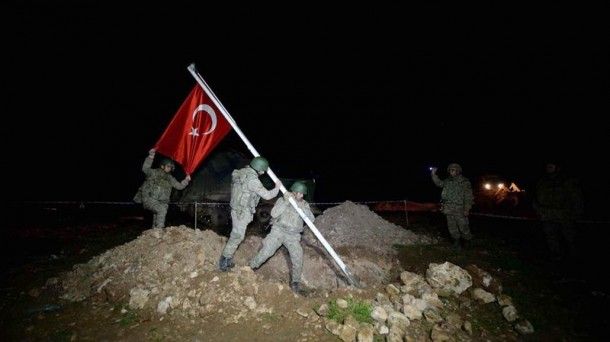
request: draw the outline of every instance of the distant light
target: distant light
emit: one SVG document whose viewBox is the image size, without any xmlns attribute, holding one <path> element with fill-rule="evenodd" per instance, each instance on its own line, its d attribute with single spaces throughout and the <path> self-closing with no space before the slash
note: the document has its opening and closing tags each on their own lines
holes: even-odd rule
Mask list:
<svg viewBox="0 0 610 342">
<path fill-rule="evenodd" d="M 490 190 L 492 187 L 490 183 L 486 183 L 485 182 L 484 187 L 486 190 Z"/>
<path fill-rule="evenodd" d="M 498 187 L 499 189 L 503 189 L 504 187 L 504 183 L 498 183 Z"/>
</svg>

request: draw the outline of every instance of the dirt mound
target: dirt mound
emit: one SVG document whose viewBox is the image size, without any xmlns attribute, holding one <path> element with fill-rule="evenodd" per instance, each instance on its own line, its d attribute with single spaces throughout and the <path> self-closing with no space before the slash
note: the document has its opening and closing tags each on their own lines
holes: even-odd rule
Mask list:
<svg viewBox="0 0 610 342">
<path fill-rule="evenodd" d="M 602 313 L 606 305 L 603 280 L 595 278 L 595 263 L 575 263 L 573 267 L 545 261 L 539 247 L 541 240 L 532 239 L 531 225 L 518 221 L 503 221 L 473 217 L 477 238 L 466 250 L 456 250 L 444 241 L 430 244 L 427 236 L 402 236 L 403 231 L 423 232 L 436 236 L 445 228 L 443 215 L 414 215 L 409 225 L 402 214 L 379 214 L 384 218 L 409 229 L 402 229 L 380 219 L 365 207 L 348 202 L 328 210 L 318 217 L 317 228 L 328 236 L 331 231 L 339 235 L 329 239 L 341 258 L 361 280 L 362 289 L 348 286 L 327 251 L 313 243 L 303 243 L 306 255 L 304 280 L 313 292 L 309 298 L 296 295 L 288 288 L 289 260 L 283 248 L 259 270 L 253 271 L 245 265 L 261 246 L 260 230 L 252 229 L 236 255 L 237 267 L 223 274 L 216 269 L 219 255 L 227 239 L 211 230 L 198 230 L 182 225 L 150 230 L 140 221 L 94 223 L 84 226 L 67 225 L 64 229 L 81 234 L 65 240 L 47 260 L 36 259 L 15 271 L 9 269 L 3 301 L 2 340 L 118 340 L 141 341 L 156 340 L 257 341 L 280 340 L 305 342 L 316 341 L 336 341 L 340 332 L 349 332 L 351 325 L 342 325 L 313 310 L 348 298 L 373 304 L 377 313 L 390 312 L 383 324 L 376 325 L 374 339 L 390 339 L 389 325 L 402 314 L 413 316 L 403 340 L 442 340 L 447 337 L 495 341 L 550 340 L 591 340 L 584 336 L 607 335 Z M 444 278 L 428 279 L 430 267 L 448 263 L 461 267 L 472 277 L 473 285 L 457 297 L 447 295 L 444 285 L 437 293 L 441 302 L 426 292 L 427 286 Z M 536 317 L 534 335 L 527 338 L 505 314 L 507 300 L 491 302 L 487 289 L 494 295 L 505 289 L 513 296 L 520 318 Z M 423 317 L 415 315 L 421 300 L 440 309 L 436 312 L 422 312 Z M 39 241 L 29 238 L 22 241 L 4 239 L 21 248 Z M 369 239 L 371 245 L 383 245 L 384 253 L 378 254 L 366 247 Z M 444 328 L 456 326 L 456 322 L 463 322 L 459 335 Z M 357 246 L 351 246 L 341 240 L 341 231 L 344 238 Z M 77 265 L 64 274 L 65 265 Z M 56 241 L 45 239 L 45 248 Z M 369 332 L 365 324 L 358 334 Z M 45 231 L 59 232 L 54 225 Z M 411 244 L 403 248 L 395 248 L 396 244 Z M 597 260 L 595 251 L 588 260 Z M 574 320 L 574 312 L 582 319 Z M 388 238 L 395 235 L 400 241 Z"/>
<path fill-rule="evenodd" d="M 435 240 L 429 237 L 416 234 L 411 231 L 387 221 L 372 211 L 365 205 L 358 204 L 347 201 L 339 205 L 325 210 L 322 215 L 317 217 L 314 224 L 333 248 L 358 249 L 364 249 L 371 253 L 387 255 L 395 253 L 393 245 L 414 245 L 435 243 Z M 308 229 L 304 233 L 303 239 L 308 245 L 323 247 L 312 232 Z"/>
<path fill-rule="evenodd" d="M 279 289 L 288 284 L 290 263 L 287 251 L 283 247 L 259 269 L 254 273 L 245 266 L 262 246 L 262 238 L 251 234 L 243 241 L 235 255 L 236 268 L 230 274 L 217 272 L 218 260 L 227 238 L 209 230 L 204 231 L 181 226 L 146 230 L 135 240 L 107 251 L 84 264 L 76 265 L 72 271 L 62 276 L 59 282 L 62 286 L 62 298 L 71 301 L 80 301 L 87 298 L 94 297 L 113 302 L 128 301 L 132 307 L 165 313 L 170 309 L 192 315 L 205 315 L 221 290 L 226 294 L 225 298 L 240 298 L 247 292 L 258 293 L 260 302 L 273 303 L 277 295 L 275 291 L 268 292 L 270 298 L 260 298 L 263 292 L 257 289 L 270 286 L 264 283 L 276 283 Z M 367 206 L 346 202 L 336 207 L 330 208 L 316 218 L 316 226 L 351 272 L 358 280 L 362 288 L 387 281 L 389 275 L 398 264 L 392 257 L 394 244 L 429 244 L 433 240 L 427 236 L 419 235 L 386 221 L 369 210 Z M 321 293 L 335 290 L 349 285 L 342 270 L 307 228 L 304 240 L 304 266 L 302 282 L 306 288 Z M 243 305 L 240 301 L 234 303 L 236 308 Z"/>
</svg>

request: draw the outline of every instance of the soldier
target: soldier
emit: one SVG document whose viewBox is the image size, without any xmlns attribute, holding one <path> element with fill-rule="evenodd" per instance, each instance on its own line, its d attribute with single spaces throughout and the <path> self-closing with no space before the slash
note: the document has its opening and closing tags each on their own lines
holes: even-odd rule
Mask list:
<svg viewBox="0 0 610 342">
<path fill-rule="evenodd" d="M 293 198 L 297 205 L 312 222 L 315 218 L 308 203 L 303 198 L 307 193 L 307 186 L 302 182 L 295 182 L 291 187 L 289 192 L 285 193 L 283 197 L 277 200 L 271 211 L 272 222 L 272 227 L 270 232 L 263 241 L 263 245 L 256 256 L 251 260 L 249 264 L 252 269 L 257 269 L 271 257 L 282 245 L 286 247 L 290 256 L 292 267 L 290 286 L 294 292 L 303 296 L 308 296 L 307 292 L 301 289 L 299 285 L 303 268 L 303 252 L 300 242 L 302 233 L 304 229 L 304 223 L 303 219 L 294 207 L 289 202 L 289 198 Z"/>
<path fill-rule="evenodd" d="M 548 247 L 554 259 L 559 259 L 565 256 L 577 257 L 577 249 L 575 244 L 576 230 L 576 222 L 581 216 L 583 212 L 583 202 L 581 188 L 579 182 L 576 178 L 570 177 L 563 172 L 557 162 L 550 162 L 546 164 L 546 175 L 539 179 L 536 185 L 536 192 L 533 204 L 537 216 L 541 222 L 542 229 L 546 236 Z M 561 247 L 565 244 L 565 248 Z"/>
<path fill-rule="evenodd" d="M 259 155 L 251 160 L 249 166 L 232 171 L 231 196 L 230 205 L 231 209 L 232 229 L 219 261 L 219 270 L 225 272 L 235 266 L 232 258 L 239 245 L 244 239 L 247 226 L 253 219 L 256 208 L 261 197 L 267 200 L 274 198 L 278 193 L 282 184 L 281 182 L 277 181 L 273 190 L 267 190 L 258 178 L 268 170 L 268 161 Z"/>
<path fill-rule="evenodd" d="M 163 159 L 160 163 L 160 167 L 156 169 L 151 168 L 156 153 L 155 149 L 151 149 L 147 158 L 145 158 L 142 168 L 143 173 L 145 174 L 146 178 L 133 199 L 137 203 L 142 203 L 144 208 L 153 213 L 152 228 L 164 228 L 166 216 L 168 209 L 172 188 L 179 190 L 186 188 L 192 178 L 188 174 L 183 181 L 179 182 L 170 174 L 176 167 L 171 159 Z"/>
<path fill-rule="evenodd" d="M 462 167 L 458 164 L 453 163 L 448 165 L 449 178 L 442 180 L 436 175 L 437 168 L 431 168 L 431 177 L 435 185 L 442 188 L 441 197 L 442 211 L 446 216 L 449 234 L 452 236 L 454 246 L 457 248 L 467 244 L 472 238 L 469 226 L 469 213 L 473 204 L 473 196 L 472 187 L 470 181 L 462 175 Z"/>
</svg>

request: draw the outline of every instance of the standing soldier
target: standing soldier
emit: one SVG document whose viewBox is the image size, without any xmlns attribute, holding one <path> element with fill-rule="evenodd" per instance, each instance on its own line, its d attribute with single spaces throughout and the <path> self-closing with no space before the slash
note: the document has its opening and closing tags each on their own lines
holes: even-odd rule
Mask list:
<svg viewBox="0 0 610 342">
<path fill-rule="evenodd" d="M 289 201 L 289 198 L 293 198 L 298 206 L 303 212 L 307 218 L 313 222 L 315 218 L 308 203 L 303 198 L 307 193 L 307 186 L 302 182 L 295 182 L 291 187 L 291 191 L 284 194 L 283 198 L 278 199 L 271 211 L 272 223 L 272 227 L 270 232 L 263 241 L 263 246 L 255 257 L 250 262 L 251 269 L 257 269 L 283 245 L 288 251 L 290 256 L 292 267 L 290 286 L 294 292 L 303 296 L 307 296 L 307 292 L 301 289 L 299 285 L 303 268 L 303 251 L 300 243 L 301 239 L 301 235 L 304 229 L 304 220 Z"/>
<path fill-rule="evenodd" d="M 447 171 L 449 175 L 448 179 L 442 180 L 436 175 L 437 168 L 431 168 L 431 174 L 432 180 L 436 186 L 442 188 L 441 197 L 442 211 L 446 216 L 449 234 L 452 236 L 454 246 L 457 248 L 467 244 L 472 238 L 469 226 L 469 213 L 473 204 L 473 196 L 472 187 L 470 181 L 462 175 L 462 169 L 459 164 L 453 163 L 448 165 Z"/>
<path fill-rule="evenodd" d="M 536 186 L 536 192 L 533 205 L 537 215 L 542 224 L 542 228 L 546 236 L 548 247 L 554 259 L 559 259 L 565 256 L 577 257 L 577 250 L 575 242 L 576 234 L 576 222 L 581 216 L 583 212 L 583 201 L 581 188 L 578 179 L 569 176 L 563 172 L 557 162 L 548 162 L 546 165 L 546 175 L 539 179 Z"/>
<path fill-rule="evenodd" d="M 137 203 L 142 203 L 143 207 L 153 213 L 152 228 L 164 228 L 167 213 L 169 205 L 172 188 L 179 190 L 183 190 L 189 183 L 191 179 L 189 174 L 179 183 L 171 174 L 175 167 L 174 162 L 170 159 L 163 159 L 160 163 L 160 167 L 156 169 L 151 168 L 156 153 L 155 149 L 151 149 L 148 156 L 143 163 L 142 170 L 146 177 L 145 180 L 138 190 L 133 200 Z"/>
<path fill-rule="evenodd" d="M 261 197 L 267 200 L 274 198 L 278 193 L 282 184 L 281 182 L 277 181 L 273 190 L 267 190 L 258 178 L 268 170 L 268 161 L 259 155 L 251 160 L 250 165 L 232 172 L 231 194 L 230 205 L 231 209 L 232 229 L 219 261 L 219 270 L 225 272 L 235 266 L 232 258 L 240 243 L 244 240 L 247 227 L 254 217 L 254 213 Z"/>
</svg>

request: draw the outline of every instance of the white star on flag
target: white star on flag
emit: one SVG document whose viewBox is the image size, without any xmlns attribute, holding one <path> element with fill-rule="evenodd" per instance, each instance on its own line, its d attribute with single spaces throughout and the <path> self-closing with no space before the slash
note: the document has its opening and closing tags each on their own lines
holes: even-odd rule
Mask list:
<svg viewBox="0 0 610 342">
<path fill-rule="evenodd" d="M 231 126 L 223 115 L 217 116 L 220 111 L 206 93 L 202 87 L 196 84 L 177 112 L 161 137 L 154 146 L 156 150 L 178 162 L 183 167 L 185 174 L 190 175 L 201 162 L 230 130 Z"/>
<path fill-rule="evenodd" d="M 198 130 L 199 129 L 195 127 L 191 127 L 191 132 L 188 134 L 194 136 L 199 136 Z"/>
</svg>

